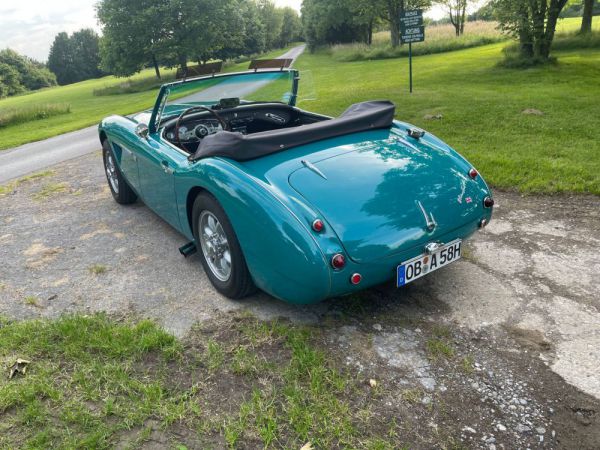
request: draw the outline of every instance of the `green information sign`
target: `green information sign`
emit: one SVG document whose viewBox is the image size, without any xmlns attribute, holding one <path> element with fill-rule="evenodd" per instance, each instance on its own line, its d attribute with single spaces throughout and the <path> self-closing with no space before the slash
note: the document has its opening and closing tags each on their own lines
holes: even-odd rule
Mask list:
<svg viewBox="0 0 600 450">
<path fill-rule="evenodd" d="M 423 10 L 411 10 L 409 11 L 402 11 L 399 18 L 401 43 L 409 45 L 409 68 L 410 92 L 412 93 L 413 89 L 412 74 L 412 43 L 419 42 L 423 42 L 425 39 L 425 28 L 423 20 Z"/>
</svg>

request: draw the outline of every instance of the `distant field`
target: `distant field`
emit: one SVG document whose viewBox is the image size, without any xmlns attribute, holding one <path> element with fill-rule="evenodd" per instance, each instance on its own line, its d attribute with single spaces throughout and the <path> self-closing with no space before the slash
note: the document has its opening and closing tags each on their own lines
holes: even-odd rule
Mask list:
<svg viewBox="0 0 600 450">
<path fill-rule="evenodd" d="M 327 52 L 302 55 L 296 66 L 303 71 L 310 71 L 317 90 L 317 101 L 301 101 L 301 107 L 336 116 L 352 103 L 372 99 L 390 99 L 397 104 L 396 117 L 431 131 L 454 147 L 469 159 L 493 186 L 528 192 L 556 193 L 561 192 L 586 192 L 600 195 L 600 130 L 597 125 L 600 114 L 600 85 L 598 75 L 600 71 L 600 49 L 575 50 L 556 52 L 559 64 L 525 70 L 511 70 L 497 67 L 505 42 L 456 52 L 422 56 L 414 59 L 415 93 L 408 94 L 408 62 L 406 58 L 342 63 L 333 62 Z M 527 108 L 542 110 L 543 116 L 521 114 Z M 425 120 L 424 115 L 443 114 L 442 120 Z"/>
<path fill-rule="evenodd" d="M 441 53 L 471 48 L 503 41 L 509 41 L 510 37 L 500 32 L 497 22 L 474 21 L 466 24 L 464 34 L 457 38 L 453 25 L 448 24 L 427 26 L 425 34 L 426 38 L 424 42 L 416 43 L 412 46 L 413 55 L 420 55 Z M 373 42 L 371 46 L 361 43 L 334 45 L 329 50 L 334 59 L 341 62 L 381 59 L 390 59 L 408 56 L 408 46 L 402 46 L 394 48 L 390 45 L 390 36 L 389 31 L 381 31 L 373 35 Z M 581 19 L 575 18 L 569 18 L 560 21 L 557 31 L 560 36 L 578 31 L 581 23 Z M 600 18 L 594 24 L 595 30 L 600 30 Z"/>
<path fill-rule="evenodd" d="M 70 104 L 70 114 L 60 115 L 0 129 L 0 150 L 14 147 L 29 142 L 40 140 L 70 131 L 77 130 L 98 123 L 104 117 L 111 114 L 130 114 L 152 107 L 157 93 L 156 89 L 129 94 L 96 96 L 94 90 L 116 85 L 123 83 L 127 79 L 110 76 L 99 79 L 90 80 L 66 86 L 50 88 L 18 96 L 0 100 L 0 116 L 3 111 L 19 109 L 28 109 L 41 104 Z M 154 79 L 154 69 L 148 69 L 132 77 L 133 80 Z M 228 66 L 225 71 L 236 71 L 248 69 L 248 61 L 238 64 Z M 275 58 L 290 49 L 289 48 L 276 50 L 262 56 L 266 58 Z M 162 70 L 163 75 L 168 79 L 172 79 L 174 70 Z"/>
</svg>

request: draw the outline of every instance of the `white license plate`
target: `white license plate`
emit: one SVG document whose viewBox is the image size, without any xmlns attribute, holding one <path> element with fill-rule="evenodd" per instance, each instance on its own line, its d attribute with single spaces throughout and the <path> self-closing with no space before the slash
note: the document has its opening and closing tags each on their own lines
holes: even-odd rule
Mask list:
<svg viewBox="0 0 600 450">
<path fill-rule="evenodd" d="M 431 254 L 424 254 L 412 259 L 397 267 L 397 287 L 403 286 L 425 275 L 460 259 L 461 255 L 461 247 L 462 241 L 456 240 L 439 248 Z"/>
</svg>

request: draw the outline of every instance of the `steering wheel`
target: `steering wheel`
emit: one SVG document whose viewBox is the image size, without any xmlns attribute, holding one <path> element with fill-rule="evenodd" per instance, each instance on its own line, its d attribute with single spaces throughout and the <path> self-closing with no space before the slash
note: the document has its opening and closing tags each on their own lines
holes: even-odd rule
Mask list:
<svg viewBox="0 0 600 450">
<path fill-rule="evenodd" d="M 193 112 L 206 111 L 213 115 L 220 124 L 223 130 L 228 131 L 231 129 L 227 121 L 222 117 L 214 110 L 207 107 L 201 106 L 194 106 L 183 111 L 179 116 L 176 122 L 174 132 L 179 146 L 182 147 L 179 131 L 181 123 L 183 117 Z"/>
</svg>

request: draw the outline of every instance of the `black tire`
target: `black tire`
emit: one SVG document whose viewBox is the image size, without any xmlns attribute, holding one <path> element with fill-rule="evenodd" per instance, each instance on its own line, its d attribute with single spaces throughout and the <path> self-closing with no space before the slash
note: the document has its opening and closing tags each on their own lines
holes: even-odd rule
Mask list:
<svg viewBox="0 0 600 450">
<path fill-rule="evenodd" d="M 125 179 L 116 163 L 116 158 L 109 142 L 105 139 L 102 143 L 104 168 L 110 190 L 115 201 L 120 204 L 131 204 L 137 201 L 137 196 Z M 113 185 L 109 176 L 109 158 L 112 158 L 114 172 L 116 179 L 116 189 Z"/>
<path fill-rule="evenodd" d="M 236 235 L 230 222 L 226 214 L 217 200 L 211 195 L 207 193 L 200 193 L 196 198 L 193 206 L 192 215 L 194 236 L 202 264 L 206 274 L 216 290 L 225 296 L 232 299 L 241 299 L 257 291 L 249 271 L 243 253 Z M 204 211 L 206 211 L 216 217 L 222 228 L 226 236 L 230 254 L 230 274 L 227 280 L 220 280 L 209 264 L 201 243 L 199 225 L 200 218 Z"/>
</svg>

